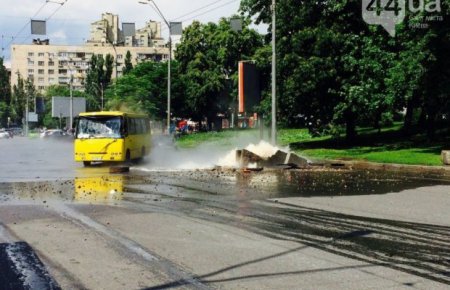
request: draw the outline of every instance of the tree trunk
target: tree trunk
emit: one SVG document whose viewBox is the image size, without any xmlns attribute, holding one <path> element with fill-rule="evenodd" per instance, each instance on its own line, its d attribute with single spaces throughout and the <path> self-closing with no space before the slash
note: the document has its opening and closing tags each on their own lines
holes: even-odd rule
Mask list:
<svg viewBox="0 0 450 290">
<path fill-rule="evenodd" d="M 352 143 L 355 139 L 357 134 L 356 133 L 356 117 L 354 113 L 352 111 L 348 110 L 345 114 L 346 126 L 346 139 L 348 143 Z"/>
<path fill-rule="evenodd" d="M 426 126 L 427 136 L 429 140 L 434 140 L 435 134 L 435 119 L 436 114 L 434 112 L 430 112 L 428 115 Z"/>
<path fill-rule="evenodd" d="M 427 121 L 427 114 L 425 108 L 422 107 L 420 116 L 418 121 L 418 125 L 421 129 L 425 128 Z"/>
<path fill-rule="evenodd" d="M 381 112 L 377 112 L 375 118 L 373 126 L 375 130 L 376 129 L 379 135 L 381 132 L 381 118 L 382 120 L 381 114 L 382 114 Z"/>
<path fill-rule="evenodd" d="M 403 127 L 404 132 L 407 134 L 411 133 L 413 121 L 414 107 L 413 101 L 411 98 L 407 103 L 406 112 Z"/>
</svg>

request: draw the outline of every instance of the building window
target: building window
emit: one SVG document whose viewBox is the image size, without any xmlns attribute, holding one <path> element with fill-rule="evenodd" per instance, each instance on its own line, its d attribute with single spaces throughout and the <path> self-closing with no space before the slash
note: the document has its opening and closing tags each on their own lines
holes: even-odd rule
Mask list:
<svg viewBox="0 0 450 290">
<path fill-rule="evenodd" d="M 120 60 L 124 57 L 123 56 L 122 54 L 118 54 L 117 57 L 118 60 Z"/>
<path fill-rule="evenodd" d="M 48 64 L 48 66 L 54 66 L 55 65 L 54 61 L 49 61 Z"/>
<path fill-rule="evenodd" d="M 55 82 L 55 78 L 51 77 L 50 78 L 49 76 L 48 81 L 50 84 L 54 84 Z"/>
<path fill-rule="evenodd" d="M 54 74 L 54 70 L 53 69 L 49 69 L 48 72 L 49 75 L 53 75 Z"/>
<path fill-rule="evenodd" d="M 65 77 L 61 77 L 59 79 L 58 78 L 59 84 L 65 84 L 69 83 L 69 78 Z"/>
<path fill-rule="evenodd" d="M 38 66 L 44 66 L 44 61 L 38 61 Z"/>
<path fill-rule="evenodd" d="M 44 74 L 44 69 L 39 69 L 38 72 L 38 74 Z"/>
<path fill-rule="evenodd" d="M 34 69 L 28 69 L 28 74 L 30 75 L 34 74 Z"/>
<path fill-rule="evenodd" d="M 38 53 L 38 57 L 44 57 L 44 53 L 42 52 L 40 53 Z"/>
<path fill-rule="evenodd" d="M 38 86 L 38 89 L 41 90 L 45 90 L 45 86 Z"/>
<path fill-rule="evenodd" d="M 43 77 L 39 77 L 38 79 L 38 83 L 44 83 L 44 78 Z"/>
<path fill-rule="evenodd" d="M 33 57 L 34 55 L 34 53 L 32 52 L 28 52 L 28 57 Z"/>
<path fill-rule="evenodd" d="M 30 66 L 34 66 L 34 61 L 30 60 L 28 60 L 28 65 Z"/>
</svg>

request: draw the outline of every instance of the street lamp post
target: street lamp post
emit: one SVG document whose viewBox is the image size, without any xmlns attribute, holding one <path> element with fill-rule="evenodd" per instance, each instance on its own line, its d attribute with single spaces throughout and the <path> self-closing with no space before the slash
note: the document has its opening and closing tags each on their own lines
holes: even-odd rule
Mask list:
<svg viewBox="0 0 450 290">
<path fill-rule="evenodd" d="M 172 52 L 171 29 L 170 24 L 164 16 L 156 4 L 155 1 L 151 0 L 146 0 L 148 1 L 139 1 L 140 4 L 148 4 L 153 3 L 153 4 L 157 11 L 159 15 L 163 20 L 167 26 L 169 30 L 169 50 L 168 67 L 168 71 L 167 90 L 167 133 L 170 134 L 170 123 L 171 101 L 171 64 Z"/>
<path fill-rule="evenodd" d="M 26 96 L 26 100 L 25 117 L 25 136 L 28 137 L 29 131 L 29 95 L 27 91 Z"/>
<path fill-rule="evenodd" d="M 73 119 L 73 77 L 71 74 L 70 81 L 70 116 L 69 125 L 68 129 L 70 130 L 72 129 Z"/>
<path fill-rule="evenodd" d="M 69 124 L 68 129 L 70 130 L 72 129 L 73 119 L 73 71 L 72 66 L 69 64 L 70 60 L 68 63 L 68 65 L 70 72 L 69 88 L 70 92 L 69 118 Z"/>
<path fill-rule="evenodd" d="M 276 145 L 277 136 L 276 125 L 276 0 L 272 0 L 272 56 L 272 109 L 271 136 L 271 141 L 272 145 Z"/>
</svg>

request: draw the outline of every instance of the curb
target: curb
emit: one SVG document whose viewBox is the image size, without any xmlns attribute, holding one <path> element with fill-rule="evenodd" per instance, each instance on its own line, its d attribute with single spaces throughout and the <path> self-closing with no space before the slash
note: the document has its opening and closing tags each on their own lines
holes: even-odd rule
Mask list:
<svg viewBox="0 0 450 290">
<path fill-rule="evenodd" d="M 450 166 L 436 166 L 414 165 L 403 164 L 383 163 L 379 163 L 366 161 L 350 160 L 344 160 L 324 159 L 323 162 L 330 163 L 340 163 L 355 169 L 365 169 L 388 170 L 394 171 L 415 172 L 423 172 L 442 173 L 446 175 L 450 175 Z"/>
</svg>

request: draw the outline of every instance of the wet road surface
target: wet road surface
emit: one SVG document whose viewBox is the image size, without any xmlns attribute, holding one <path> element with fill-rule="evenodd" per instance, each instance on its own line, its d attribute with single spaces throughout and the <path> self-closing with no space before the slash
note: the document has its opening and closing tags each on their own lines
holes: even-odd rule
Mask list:
<svg viewBox="0 0 450 290">
<path fill-rule="evenodd" d="M 13 271 L 23 284 L 47 281 L 48 289 L 161 289 L 176 287 L 202 289 L 216 288 L 237 289 L 317 289 L 416 288 L 421 289 L 448 288 L 450 284 L 450 216 L 449 209 L 450 177 L 445 173 L 403 173 L 371 170 L 355 171 L 346 169 L 266 170 L 255 172 L 219 168 L 199 170 L 157 171 L 147 163 L 132 167 L 130 173 L 111 174 L 108 166 L 82 167 L 71 162 L 71 142 L 46 142 L 42 140 L 17 139 L 14 144 L 1 143 L 2 149 L 16 152 L 4 157 L 9 164 L 2 163 L 0 181 L 0 251 L 0 257 L 16 265 L 21 264 L 5 249 L 18 248 L 31 258 L 27 265 Z M 33 155 L 19 154 L 11 148 L 41 149 Z M 15 280 L 0 274 L 0 282 Z M 38 279 L 26 279 L 31 271 Z M 31 289 L 10 287 L 4 289 Z"/>
</svg>

